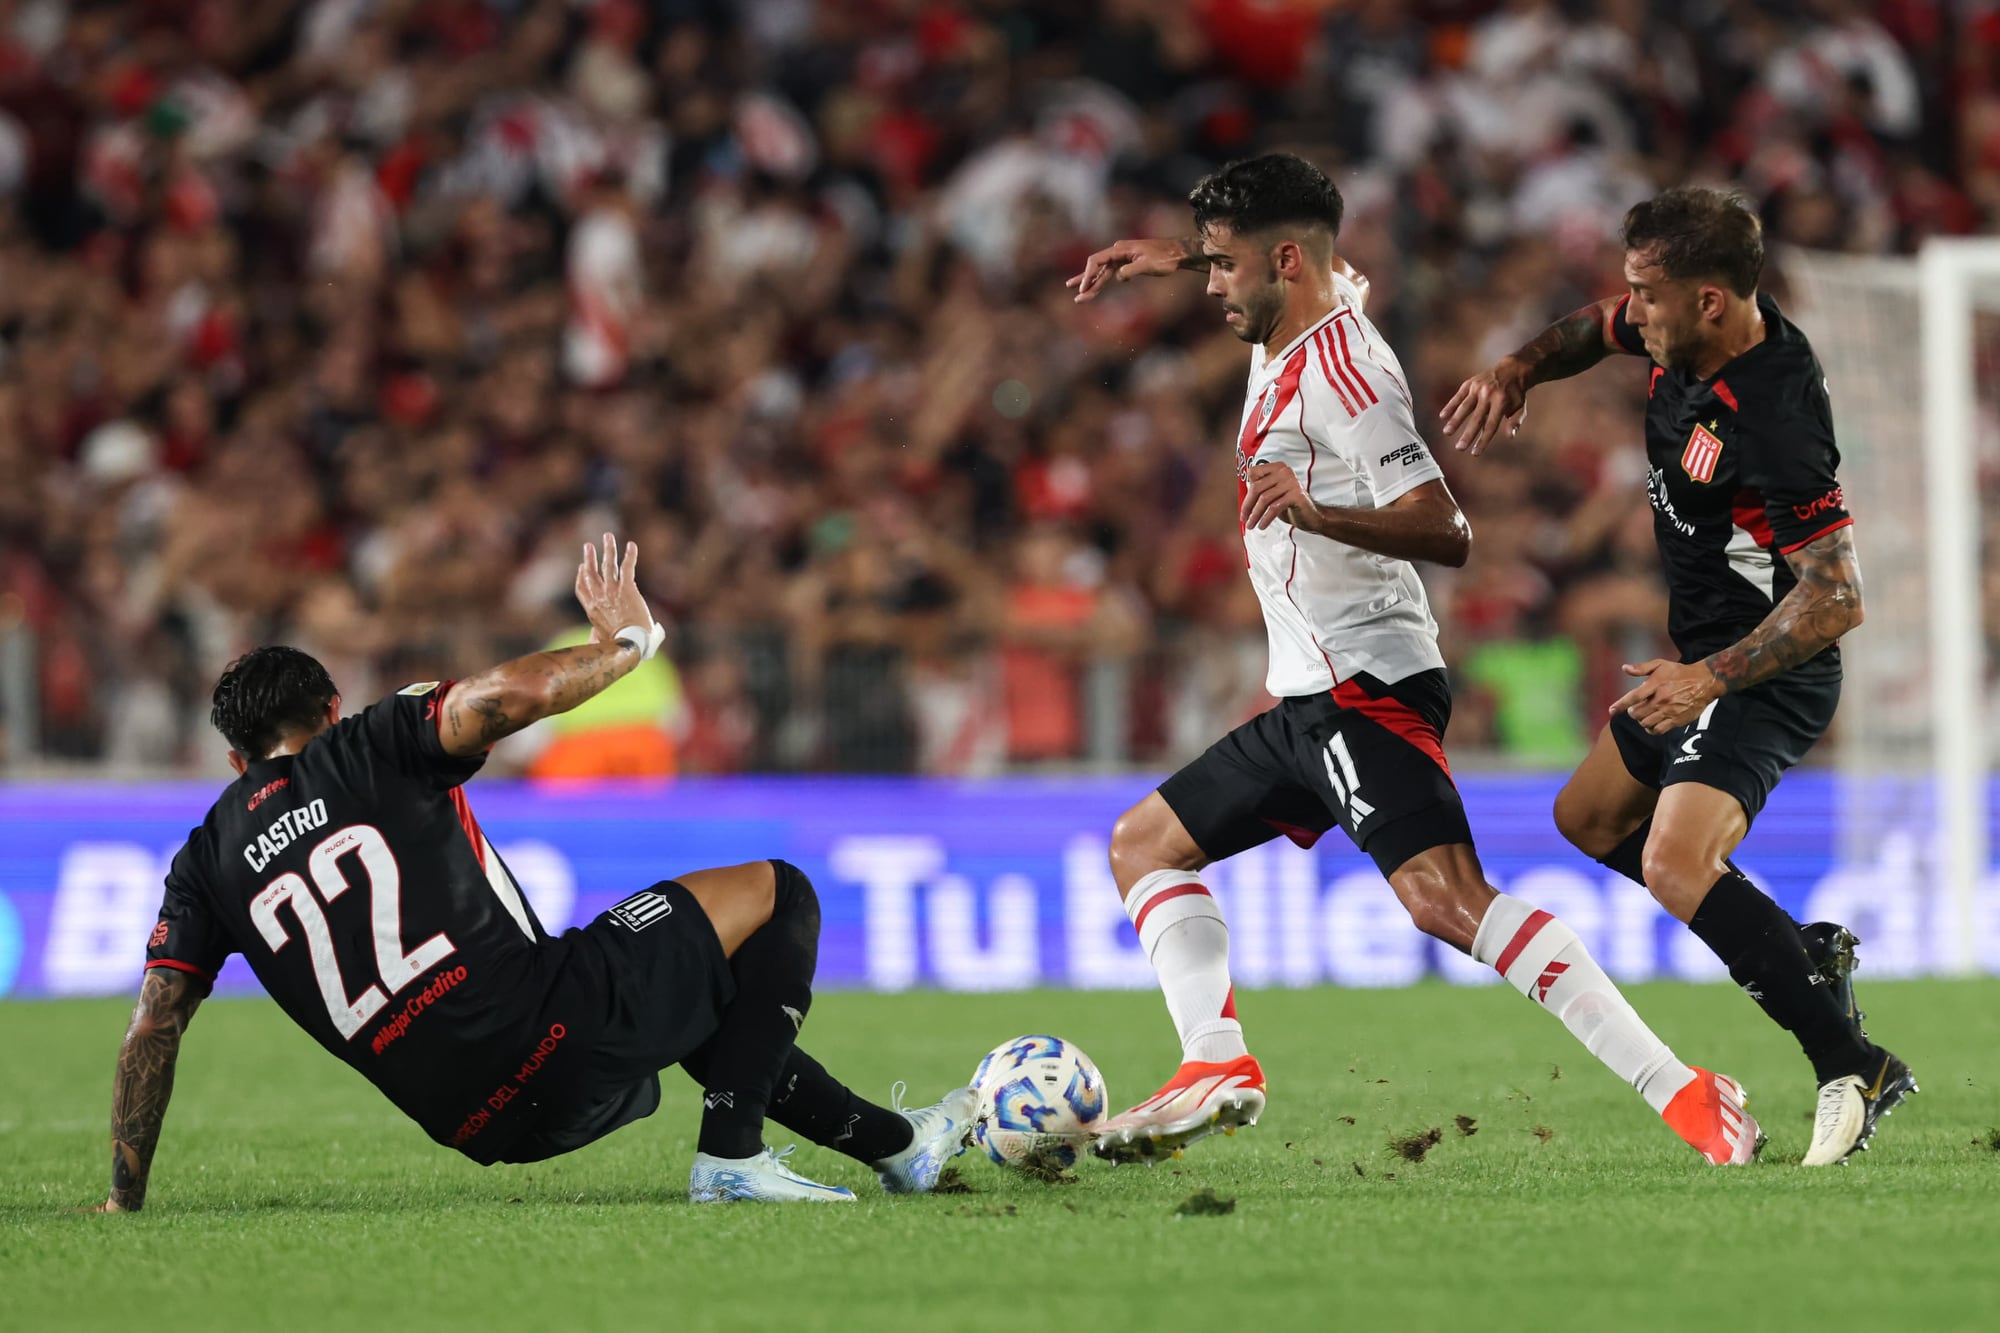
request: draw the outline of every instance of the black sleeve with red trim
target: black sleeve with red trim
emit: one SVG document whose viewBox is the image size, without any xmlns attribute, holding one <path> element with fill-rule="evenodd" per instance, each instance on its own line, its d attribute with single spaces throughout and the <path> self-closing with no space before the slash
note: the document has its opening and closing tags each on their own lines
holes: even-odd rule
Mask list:
<svg viewBox="0 0 2000 1333">
<path fill-rule="evenodd" d="M 444 697 L 455 682 L 443 681 L 408 686 L 364 710 L 354 721 L 357 734 L 369 753 L 424 786 L 439 792 L 458 786 L 476 774 L 484 764 L 484 753 L 461 758 L 444 750 L 439 734 Z"/>
<path fill-rule="evenodd" d="M 176 856 L 167 875 L 159 917 L 147 943 L 146 968 L 164 967 L 192 973 L 211 983 L 234 948 L 217 917 L 195 887 L 196 869 L 186 846 Z"/>
<path fill-rule="evenodd" d="M 1627 319 L 1630 295 L 1620 300 L 1613 313 L 1610 327 L 1614 341 L 1626 352 L 1633 355 L 1649 356 L 1640 333 Z"/>
<path fill-rule="evenodd" d="M 1738 415 L 1744 442 L 1740 474 L 1743 485 L 1760 493 L 1776 551 L 1785 555 L 1852 523 L 1837 476 L 1839 454 L 1835 441 L 1830 403 L 1823 376 L 1812 366 L 1786 376 L 1754 396 L 1738 388 L 1741 409 Z"/>
</svg>

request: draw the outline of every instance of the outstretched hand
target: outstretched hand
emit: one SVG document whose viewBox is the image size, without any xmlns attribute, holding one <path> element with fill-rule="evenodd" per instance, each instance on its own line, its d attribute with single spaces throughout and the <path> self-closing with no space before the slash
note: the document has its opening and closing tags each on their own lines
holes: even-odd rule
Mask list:
<svg viewBox="0 0 2000 1333">
<path fill-rule="evenodd" d="M 1108 282 L 1123 282 L 1135 277 L 1166 276 L 1178 271 L 1188 255 L 1180 241 L 1169 239 L 1122 239 L 1089 255 L 1081 273 L 1067 280 L 1065 286 L 1075 290 L 1076 303 L 1087 302 L 1095 297 Z"/>
<path fill-rule="evenodd" d="M 1478 455 L 1496 438 L 1502 426 L 1507 426 L 1509 437 L 1516 436 L 1525 420 L 1525 386 L 1520 375 L 1511 369 L 1510 360 L 1465 381 L 1440 413 L 1443 435 L 1457 438 L 1456 448 Z"/>
<path fill-rule="evenodd" d="M 621 629 L 636 626 L 650 630 L 655 625 L 652 614 L 636 583 L 637 543 L 626 542 L 621 565 L 615 535 L 605 532 L 602 541 L 602 563 L 596 545 L 586 543 L 576 577 L 575 594 L 592 626 L 591 643 L 610 642 Z"/>
</svg>

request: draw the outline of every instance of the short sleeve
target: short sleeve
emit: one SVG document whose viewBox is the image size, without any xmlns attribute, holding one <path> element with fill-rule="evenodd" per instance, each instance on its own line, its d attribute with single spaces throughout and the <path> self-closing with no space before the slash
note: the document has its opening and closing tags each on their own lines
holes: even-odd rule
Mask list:
<svg viewBox="0 0 2000 1333">
<path fill-rule="evenodd" d="M 355 721 L 363 745 L 376 757 L 419 783 L 439 792 L 458 786 L 476 774 L 484 763 L 485 755 L 457 756 L 445 751 L 439 733 L 443 700 L 455 681 L 442 681 L 410 685 L 364 710 Z"/>
<path fill-rule="evenodd" d="M 1642 336 L 1627 318 L 1630 301 L 1629 295 L 1619 301 L 1613 312 L 1611 323 L 1612 335 L 1617 344 L 1627 353 L 1642 356 L 1649 355 L 1645 347 Z"/>
<path fill-rule="evenodd" d="M 1831 409 L 1823 374 L 1816 367 L 1785 380 L 1770 401 L 1745 402 L 1738 421 L 1743 429 L 1745 449 L 1740 474 L 1744 485 L 1760 493 L 1777 552 L 1786 555 L 1852 522 L 1837 475 L 1839 456 L 1834 437 Z"/>
<path fill-rule="evenodd" d="M 1312 378 L 1304 405 L 1306 433 L 1310 439 L 1346 455 L 1376 508 L 1386 507 L 1418 487 L 1444 475 L 1415 427 L 1412 405 L 1396 367 L 1377 354 L 1374 340 L 1359 331 L 1349 333 L 1347 320 L 1337 320 L 1312 340 L 1318 375 Z"/>
<path fill-rule="evenodd" d="M 188 972 L 212 982 L 234 948 L 218 917 L 197 888 L 197 873 L 190 851 L 192 841 L 177 854 L 167 875 L 159 917 L 147 943 L 145 968 L 163 967 Z"/>
</svg>

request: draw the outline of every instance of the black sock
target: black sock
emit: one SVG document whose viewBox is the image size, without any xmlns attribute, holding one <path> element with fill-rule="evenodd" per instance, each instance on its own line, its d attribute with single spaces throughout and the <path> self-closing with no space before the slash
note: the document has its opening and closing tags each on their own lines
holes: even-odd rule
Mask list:
<svg viewBox="0 0 2000 1333">
<path fill-rule="evenodd" d="M 1728 967 L 1731 977 L 1781 1026 L 1793 1034 L 1812 1063 L 1819 1083 L 1860 1071 L 1871 1053 L 1831 987 L 1818 984 L 1796 921 L 1733 867 L 1713 886 L 1688 923 L 1690 928 Z"/>
<path fill-rule="evenodd" d="M 809 879 L 792 865 L 773 860 L 777 883 L 771 919 L 744 942 L 730 962 L 738 988 L 716 1031 L 701 1053 L 704 1108 L 697 1149 L 709 1155 L 735 1159 L 750 1157 L 763 1150 L 763 1123 L 781 1072 L 794 1050 L 797 1034 L 810 1007 L 820 925 L 820 906 Z"/>
<path fill-rule="evenodd" d="M 795 1046 L 781 1071 L 767 1113 L 767 1117 L 812 1142 L 871 1165 L 908 1147 L 914 1135 L 910 1122 L 891 1110 L 862 1098 L 832 1077 L 810 1054 Z M 699 1084 L 708 1084 L 712 1041 L 686 1056 L 681 1065 Z"/>
<path fill-rule="evenodd" d="M 1650 816 L 1631 834 L 1607 855 L 1597 858 L 1599 863 L 1637 883 L 1644 884 L 1643 853 L 1653 825 Z"/>
<path fill-rule="evenodd" d="M 795 1047 L 782 1073 L 769 1111 L 771 1118 L 814 1143 L 871 1165 L 910 1146 L 914 1133 L 908 1120 L 893 1111 L 863 1099 L 830 1075 L 814 1058 Z"/>
</svg>

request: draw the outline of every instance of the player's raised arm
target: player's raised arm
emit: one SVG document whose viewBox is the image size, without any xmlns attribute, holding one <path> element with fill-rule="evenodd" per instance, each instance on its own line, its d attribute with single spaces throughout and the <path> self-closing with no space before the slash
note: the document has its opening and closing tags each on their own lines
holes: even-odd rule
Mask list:
<svg viewBox="0 0 2000 1333">
<path fill-rule="evenodd" d="M 1126 281 L 1136 277 L 1166 276 L 1179 271 L 1207 272 L 1210 264 L 1198 237 L 1122 239 L 1088 256 L 1082 272 L 1066 281 L 1065 286 L 1075 290 L 1076 303 L 1091 301 L 1109 283 Z M 1368 278 L 1337 254 L 1333 261 L 1333 270 L 1350 281 L 1359 291 L 1364 309 L 1371 288 Z"/>
<path fill-rule="evenodd" d="M 1093 299 L 1107 283 L 1126 281 L 1134 277 L 1163 276 L 1179 271 L 1207 271 L 1209 264 L 1197 237 L 1179 238 L 1142 238 L 1122 239 L 1089 255 L 1082 272 L 1066 281 L 1065 286 L 1075 290 L 1075 302 L 1082 303 Z"/>
<path fill-rule="evenodd" d="M 210 986 L 204 977 L 175 968 L 153 967 L 146 972 L 139 1001 L 121 1047 L 115 1078 L 112 1120 L 112 1182 L 109 1196 L 97 1212 L 134 1212 L 143 1208 L 150 1169 L 172 1089 L 181 1037 Z"/>
<path fill-rule="evenodd" d="M 1528 390 L 1538 384 L 1579 374 L 1613 353 L 1630 351 L 1616 336 L 1615 325 L 1618 309 L 1626 298 L 1616 296 L 1578 309 L 1545 329 L 1541 334 L 1488 370 L 1465 381 L 1440 413 L 1443 435 L 1457 438 L 1457 448 L 1478 454 L 1495 438 L 1503 425 L 1518 434 Z"/>
<path fill-rule="evenodd" d="M 616 540 L 606 533 L 601 567 L 595 546 L 585 546 L 574 589 L 592 627 L 591 643 L 574 647 L 528 654 L 454 683 L 444 697 L 438 737 L 447 753 L 463 757 L 481 753 L 498 741 L 548 716 L 566 712 L 606 689 L 656 652 L 665 636 L 635 584 L 636 544 L 626 543 L 623 565 L 618 561 Z"/>
</svg>

